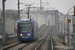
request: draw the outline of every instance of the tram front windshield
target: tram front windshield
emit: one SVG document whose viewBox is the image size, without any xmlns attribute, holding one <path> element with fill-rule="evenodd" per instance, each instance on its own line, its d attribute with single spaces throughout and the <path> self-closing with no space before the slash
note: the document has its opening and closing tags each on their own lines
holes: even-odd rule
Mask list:
<svg viewBox="0 0 75 50">
<path fill-rule="evenodd" d="M 20 22 L 19 25 L 19 31 L 24 33 L 31 32 L 31 23 L 26 21 L 22 22 Z"/>
</svg>

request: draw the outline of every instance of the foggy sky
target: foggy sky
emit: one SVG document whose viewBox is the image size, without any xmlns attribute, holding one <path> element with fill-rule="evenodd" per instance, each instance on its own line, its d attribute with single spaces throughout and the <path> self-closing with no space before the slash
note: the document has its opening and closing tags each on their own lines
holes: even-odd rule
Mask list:
<svg viewBox="0 0 75 50">
<path fill-rule="evenodd" d="M 46 5 L 44 7 L 47 7 L 50 8 L 50 6 L 53 7 L 54 9 L 56 9 L 61 12 L 65 14 L 67 14 L 68 10 L 75 5 L 75 0 L 42 0 L 43 3 L 42 3 L 42 5 L 46 3 L 49 2 L 49 5 Z M 5 2 L 5 9 L 16 9 L 17 10 L 18 8 L 17 4 L 18 3 L 17 0 L 6 0 L 6 2 Z M 31 4 L 31 3 L 34 3 L 32 6 L 36 6 L 37 7 L 38 6 L 39 8 L 40 4 L 37 4 L 40 3 L 40 0 L 20 0 L 21 3 L 24 3 L 23 5 L 22 4 L 20 5 L 20 9 L 22 9 L 26 7 L 24 6 L 25 4 Z M 0 8 L 2 10 L 2 0 L 0 0 Z M 34 2 L 35 2 L 35 3 Z M 73 10 L 73 9 L 72 10 Z"/>
</svg>

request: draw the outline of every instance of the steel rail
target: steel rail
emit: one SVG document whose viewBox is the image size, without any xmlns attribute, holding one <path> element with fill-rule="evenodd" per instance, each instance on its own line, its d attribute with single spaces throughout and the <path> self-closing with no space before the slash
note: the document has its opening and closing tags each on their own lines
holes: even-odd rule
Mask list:
<svg viewBox="0 0 75 50">
<path fill-rule="evenodd" d="M 7 47 L 2 47 L 2 50 L 6 50 L 13 47 L 18 45 L 22 43 L 19 42 L 17 43 L 13 45 L 14 44 L 10 45 L 6 46 Z"/>
<path fill-rule="evenodd" d="M 36 50 L 39 48 L 39 47 L 44 41 L 48 36 L 49 34 L 49 29 L 48 32 L 46 33 L 48 33 L 45 38 L 41 41 L 35 49 Z"/>
<path fill-rule="evenodd" d="M 39 36 L 40 32 L 47 26 L 41 26 L 38 31 L 39 31 L 38 34 Z"/>
<path fill-rule="evenodd" d="M 18 50 L 21 50 L 27 46 L 31 44 L 32 43 L 27 43 L 27 44 L 19 48 Z M 45 26 L 45 29 L 41 30 L 40 34 L 41 33 L 43 33 L 44 32 L 46 28 Z M 44 30 L 44 31 L 43 32 L 43 30 Z"/>
<path fill-rule="evenodd" d="M 42 31 L 47 27 L 45 25 L 42 29 L 41 27 L 41 31 L 40 29 L 38 33 L 40 34 L 37 35 L 40 35 Z"/>
<path fill-rule="evenodd" d="M 47 35 L 38 45 L 35 49 L 36 50 L 39 48 L 39 47 L 44 41 L 47 37 Z"/>
<path fill-rule="evenodd" d="M 19 48 L 18 50 L 21 50 L 27 46 L 31 44 L 32 43 L 27 43 L 27 44 Z M 41 30 L 40 34 L 41 33 L 43 33 L 44 32 L 46 28 L 45 26 L 45 29 Z M 44 31 L 43 32 L 43 30 L 44 30 Z"/>
<path fill-rule="evenodd" d="M 50 33 L 49 37 L 49 41 L 50 43 L 48 45 L 48 49 L 49 50 L 51 50 L 51 47 L 50 48 L 49 46 L 51 46 L 51 39 L 52 28 L 51 31 L 48 33 Z"/>
<path fill-rule="evenodd" d="M 32 43 L 28 43 L 18 49 L 19 50 L 21 50 L 27 46 L 31 44 Z"/>
<path fill-rule="evenodd" d="M 51 46 L 52 50 L 53 50 L 53 40 L 52 39 L 53 35 L 53 31 L 52 30 L 51 39 Z"/>
<path fill-rule="evenodd" d="M 38 36 L 38 38 L 41 38 L 43 33 L 44 33 L 45 30 L 47 26 L 43 29 L 42 29 Z"/>
<path fill-rule="evenodd" d="M 41 31 L 40 36 L 38 34 L 39 37 L 38 38 L 42 37 L 44 34 L 43 35 L 44 32 L 47 28 L 47 26 Z"/>
</svg>

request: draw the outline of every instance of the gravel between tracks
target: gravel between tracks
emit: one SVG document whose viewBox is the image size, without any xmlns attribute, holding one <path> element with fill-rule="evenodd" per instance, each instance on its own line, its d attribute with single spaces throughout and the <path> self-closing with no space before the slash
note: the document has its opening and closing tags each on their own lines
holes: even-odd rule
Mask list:
<svg viewBox="0 0 75 50">
<path fill-rule="evenodd" d="M 34 50 L 34 49 L 39 43 L 42 39 L 43 38 L 45 37 L 43 37 L 39 39 L 33 43 L 28 46 L 27 46 L 22 50 Z"/>
<path fill-rule="evenodd" d="M 22 46 L 27 45 L 23 43 L 21 44 L 16 46 L 9 49 L 7 50 L 18 50 L 18 48 L 20 48 Z"/>
<path fill-rule="evenodd" d="M 40 42 L 47 34 L 46 35 L 47 31 L 46 33 L 47 29 L 45 29 L 44 33 L 46 34 L 42 35 L 44 36 L 40 38 L 36 41 L 28 46 L 27 45 L 24 49 L 23 47 L 23 50 L 35 50 L 36 47 Z"/>
<path fill-rule="evenodd" d="M 49 46 L 50 40 L 50 36 L 48 36 L 41 46 L 38 50 L 48 50 L 52 47 Z"/>
</svg>

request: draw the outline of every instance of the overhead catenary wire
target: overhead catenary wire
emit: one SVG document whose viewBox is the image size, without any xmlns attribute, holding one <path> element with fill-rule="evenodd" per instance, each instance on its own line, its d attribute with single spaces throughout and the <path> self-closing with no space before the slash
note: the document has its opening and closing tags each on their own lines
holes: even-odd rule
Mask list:
<svg viewBox="0 0 75 50">
<path fill-rule="evenodd" d="M 17 3 L 13 2 L 14 1 L 9 0 L 10 2 L 17 6 Z M 13 9 L 15 9 L 14 7 Z"/>
<path fill-rule="evenodd" d="M 26 3 L 28 3 L 24 0 L 22 0 Z"/>
<path fill-rule="evenodd" d="M 16 5 L 18 5 L 16 3 L 10 0 L 9 0 L 10 2 Z"/>
<path fill-rule="evenodd" d="M 30 2 L 31 3 L 32 3 L 31 0 L 29 0 Z"/>
<path fill-rule="evenodd" d="M 48 4 L 50 8 L 54 10 L 55 9 Z"/>
</svg>

